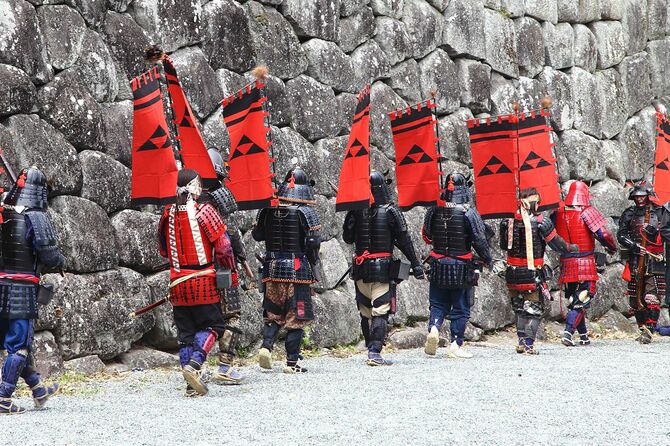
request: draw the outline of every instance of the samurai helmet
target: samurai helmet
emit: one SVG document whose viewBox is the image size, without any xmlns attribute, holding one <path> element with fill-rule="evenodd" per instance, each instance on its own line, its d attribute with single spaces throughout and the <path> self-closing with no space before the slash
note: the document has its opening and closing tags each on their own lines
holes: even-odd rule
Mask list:
<svg viewBox="0 0 670 446">
<path fill-rule="evenodd" d="M 316 204 L 316 202 L 312 188 L 315 182 L 308 179 L 307 175 L 303 169 L 299 167 L 294 167 L 289 170 L 284 181 L 280 186 L 277 193 L 279 200 L 285 202 L 303 204 Z"/>
<path fill-rule="evenodd" d="M 228 168 L 225 162 L 220 153 L 217 149 L 213 148 L 208 148 L 208 154 L 213 165 L 215 171 L 219 180 L 222 180 L 228 177 Z"/>
<path fill-rule="evenodd" d="M 577 180 L 570 184 L 569 188 L 568 193 L 564 201 L 565 205 L 570 206 L 590 206 L 590 194 L 588 186 L 583 181 Z"/>
<path fill-rule="evenodd" d="M 381 206 L 392 202 L 391 193 L 388 186 L 391 182 L 391 180 L 386 178 L 383 174 L 377 171 L 372 171 L 370 174 L 370 181 L 371 191 L 374 201 L 373 206 Z"/>
<path fill-rule="evenodd" d="M 655 197 L 656 195 L 653 189 L 652 185 L 643 180 L 641 182 L 634 184 L 629 194 L 628 199 L 632 200 L 636 197 L 644 196 L 649 197 Z"/>
<path fill-rule="evenodd" d="M 456 172 L 451 172 L 445 177 L 444 184 L 444 190 L 442 193 L 441 198 L 447 202 L 458 204 L 464 204 L 469 203 L 471 196 L 468 182 L 466 178 L 463 174 Z"/>
<path fill-rule="evenodd" d="M 47 196 L 48 198 L 48 190 L 46 177 L 42 171 L 33 165 L 32 167 L 21 171 L 17 180 L 9 192 L 5 200 L 6 205 L 21 206 L 28 208 L 46 209 L 48 205 Z"/>
</svg>

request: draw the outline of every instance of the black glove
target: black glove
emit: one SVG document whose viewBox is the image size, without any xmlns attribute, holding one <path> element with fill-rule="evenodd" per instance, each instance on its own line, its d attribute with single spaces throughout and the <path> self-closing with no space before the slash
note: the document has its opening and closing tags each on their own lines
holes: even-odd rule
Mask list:
<svg viewBox="0 0 670 446">
<path fill-rule="evenodd" d="M 643 228 L 643 230 L 647 237 L 653 240 L 654 238 L 655 240 L 658 235 L 658 230 L 654 225 L 648 224 Z"/>
<path fill-rule="evenodd" d="M 579 252 L 579 246 L 576 244 L 570 244 L 569 247 L 570 252 L 574 253 Z"/>
<path fill-rule="evenodd" d="M 424 271 L 422 265 L 419 264 L 412 267 L 413 271 L 413 274 L 416 279 L 424 279 L 425 276 Z"/>
</svg>

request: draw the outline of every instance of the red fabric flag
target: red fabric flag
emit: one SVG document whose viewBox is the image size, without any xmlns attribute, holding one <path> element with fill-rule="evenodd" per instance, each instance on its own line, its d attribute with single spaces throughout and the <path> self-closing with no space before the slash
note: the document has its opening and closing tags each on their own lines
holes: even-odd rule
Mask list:
<svg viewBox="0 0 670 446">
<path fill-rule="evenodd" d="M 163 59 L 163 64 L 168 85 L 168 90 L 174 115 L 174 121 L 178 139 L 181 158 L 184 168 L 196 170 L 199 174 L 205 188 L 217 187 L 219 183 L 212 163 L 207 151 L 206 145 L 194 120 L 193 113 L 179 80 L 173 62 L 166 55 Z"/>
<path fill-rule="evenodd" d="M 475 178 L 476 202 L 477 208 L 483 218 L 504 218 L 513 217 L 517 210 L 516 165 L 516 124 L 512 123 L 509 116 L 505 116 L 493 121 L 489 120 L 482 122 L 478 119 L 468 120 L 468 126 L 470 137 L 473 167 Z"/>
<path fill-rule="evenodd" d="M 241 210 L 261 209 L 276 204 L 272 182 L 273 175 L 270 169 L 270 160 L 268 149 L 271 143 L 269 139 L 270 129 L 267 125 L 265 119 L 268 115 L 266 108 L 267 99 L 262 93 L 262 89 L 266 86 L 257 80 L 233 95 L 223 100 L 223 118 L 229 132 L 231 145 L 228 162 L 230 170 L 226 185 L 232 192 Z"/>
<path fill-rule="evenodd" d="M 438 204 L 440 193 L 439 174 L 435 127 L 436 123 L 432 111 L 434 103 L 430 100 L 415 105 L 407 109 L 390 113 L 390 117 L 396 157 L 396 173 L 398 196 L 398 204 L 402 210 L 409 210 L 416 206 L 433 206 Z"/>
<path fill-rule="evenodd" d="M 543 111 L 527 115 L 522 114 L 518 123 L 518 131 L 519 189 L 533 187 L 538 190 L 541 200 L 538 210 L 542 211 L 559 207 L 561 198 L 556 169 L 556 162 L 552 149 L 554 145 L 550 138 L 550 129 L 546 122 L 547 113 Z"/>
<path fill-rule="evenodd" d="M 372 199 L 369 176 L 370 172 L 370 148 L 369 144 L 370 102 L 370 87 L 366 86 L 359 95 L 357 104 L 341 170 L 340 175 L 336 200 L 336 212 L 369 208 Z"/>
<path fill-rule="evenodd" d="M 654 190 L 658 196 L 658 200 L 662 205 L 670 200 L 670 120 L 667 115 L 657 113 L 657 131 L 656 148 L 654 178 Z"/>
<path fill-rule="evenodd" d="M 162 95 L 160 89 L 159 81 L 160 75 L 156 67 L 131 80 L 134 107 L 133 118 L 131 193 L 131 204 L 150 204 L 161 205 L 176 202 L 177 169 L 168 128 L 163 111 Z"/>
</svg>

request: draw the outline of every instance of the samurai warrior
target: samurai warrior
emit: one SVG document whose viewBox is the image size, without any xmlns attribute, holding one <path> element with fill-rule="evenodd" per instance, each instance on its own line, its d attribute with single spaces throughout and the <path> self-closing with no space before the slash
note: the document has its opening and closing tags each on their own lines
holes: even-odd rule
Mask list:
<svg viewBox="0 0 670 446">
<path fill-rule="evenodd" d="M 503 220 L 500 224 L 500 247 L 507 252 L 507 267 L 505 277 L 514 312 L 518 339 L 517 352 L 533 355 L 538 354 L 534 344 L 544 309 L 544 301 L 551 298 L 546 283 L 549 278 L 545 268 L 543 268 L 546 245 L 561 253 L 578 252 L 578 245 L 568 246 L 563 238 L 557 234 L 551 219 L 544 217 L 538 210 L 541 197 L 535 188 L 529 188 L 519 191 L 520 205 L 514 219 Z"/>
<path fill-rule="evenodd" d="M 44 386 L 36 370 L 32 350 L 35 321 L 38 317 L 38 302 L 46 304 L 50 294 L 45 286 L 40 284 L 40 274 L 46 271 L 62 269 L 65 260 L 58 247 L 57 234 L 47 213 L 47 183 L 45 175 L 36 166 L 22 171 L 7 196 L 2 209 L 2 266 L 0 270 L 0 346 L 8 353 L 2 367 L 2 381 L 0 385 L 0 414 L 21 414 L 26 410 L 12 402 L 12 397 L 20 377 L 31 388 L 35 408 L 42 409 L 50 397 L 58 391 L 58 385 Z"/>
<path fill-rule="evenodd" d="M 637 341 L 643 344 L 651 343 L 653 333 L 659 317 L 661 301 L 665 296 L 666 289 L 664 249 L 660 231 L 664 208 L 655 204 L 650 200 L 656 196 L 651 186 L 641 183 L 633 186 L 628 198 L 636 203 L 624 211 L 619 221 L 619 228 L 617 234 L 617 238 L 622 248 L 628 250 L 629 255 L 624 272 L 624 278 L 628 283 L 627 292 L 631 309 L 634 313 L 639 329 L 639 334 Z"/>
<path fill-rule="evenodd" d="M 399 209 L 392 201 L 386 178 L 379 172 L 373 171 L 370 175 L 370 185 L 374 202 L 369 209 L 350 211 L 346 215 L 343 227 L 343 240 L 349 244 L 355 244 L 355 254 L 352 269 L 352 277 L 355 282 L 357 308 L 360 314 L 362 331 L 368 351 L 367 364 L 371 366 L 392 365 L 391 361 L 383 358 L 381 354 L 386 336 L 389 315 L 395 313 L 396 291 L 396 283 L 405 277 L 399 277 L 397 271 L 401 261 L 393 259 L 394 246 L 398 246 L 411 264 L 414 276 L 419 279 L 424 278 L 424 271 L 414 249 L 404 217 Z"/>
<path fill-rule="evenodd" d="M 603 245 L 608 253 L 612 254 L 616 252 L 617 246 L 613 236 L 607 228 L 606 220 L 598 210 L 590 205 L 590 193 L 587 185 L 581 181 L 574 181 L 570 186 L 563 204 L 552 216 L 558 234 L 568 243 L 578 245 L 578 252 L 563 253 L 560 260 L 561 268 L 559 283 L 563 286 L 568 303 L 568 311 L 565 328 L 561 341 L 566 346 L 576 346 L 573 336 L 576 329 L 579 335 L 579 345 L 590 345 L 585 317 L 585 313 L 596 293 L 596 285 L 598 278 L 595 256 L 595 238 Z"/>
<path fill-rule="evenodd" d="M 425 346 L 425 353 L 435 356 L 439 341 L 439 331 L 446 317 L 450 321 L 451 343 L 447 350 L 449 358 L 471 358 L 472 354 L 462 349 L 466 325 L 470 315 L 470 308 L 474 302 L 474 287 L 477 283 L 479 268 L 473 259 L 473 247 L 484 264 L 492 266 L 492 258 L 486 235 L 485 225 L 475 207 L 470 205 L 471 197 L 466 178 L 462 174 L 454 172 L 446 176 L 442 198 L 446 205 L 430 207 L 425 216 L 422 231 L 425 242 L 434 246 L 429 256 L 430 268 L 430 288 L 429 295 L 430 307 L 429 332 Z"/>
<path fill-rule="evenodd" d="M 225 384 L 239 384 L 243 382 L 243 377 L 233 366 L 238 340 L 241 333 L 240 324 L 241 302 L 241 296 L 239 288 L 239 274 L 236 265 L 245 265 L 247 261 L 244 247 L 239 230 L 230 218 L 237 209 L 237 204 L 232 193 L 223 183 L 228 176 L 228 172 L 225 163 L 218 150 L 210 148 L 208 152 L 220 183 L 219 187 L 205 192 L 199 201 L 208 202 L 215 206 L 227 226 L 227 234 L 233 250 L 234 263 L 218 266 L 232 271 L 232 282 L 231 287 L 225 290 L 221 303 L 226 327 L 222 335 L 219 339 L 219 352 L 218 356 L 219 364 L 217 372 L 213 377 L 213 381 Z"/>
<path fill-rule="evenodd" d="M 183 376 L 187 384 L 186 396 L 204 395 L 209 391 L 202 379 L 202 367 L 209 353 L 226 328 L 221 306 L 223 291 L 217 284 L 214 259 L 218 265 L 231 265 L 234 260 L 230 241 L 226 234 L 226 227 L 215 207 L 208 203 L 200 204 L 196 201 L 202 193 L 200 178 L 196 171 L 188 169 L 179 170 L 177 181 L 177 204 L 169 205 L 164 209 L 158 228 L 160 254 L 170 260 L 170 299 L 173 306 L 173 313 L 178 333 L 179 358 Z"/>
<path fill-rule="evenodd" d="M 255 240 L 265 242 L 266 251 L 262 266 L 262 281 L 264 285 L 264 298 L 263 302 L 264 316 L 263 343 L 259 353 L 259 365 L 265 369 L 272 369 L 271 353 L 282 326 L 287 330 L 285 345 L 287 355 L 284 373 L 304 373 L 308 371 L 299 362 L 302 358 L 300 351 L 305 328 L 314 318 L 311 284 L 317 281 L 317 268 L 321 241 L 319 233 L 321 225 L 317 214 L 312 206 L 316 203 L 312 188 L 313 184 L 301 168 L 295 167 L 288 172 L 277 193 L 280 205 L 260 210 L 251 234 Z"/>
</svg>

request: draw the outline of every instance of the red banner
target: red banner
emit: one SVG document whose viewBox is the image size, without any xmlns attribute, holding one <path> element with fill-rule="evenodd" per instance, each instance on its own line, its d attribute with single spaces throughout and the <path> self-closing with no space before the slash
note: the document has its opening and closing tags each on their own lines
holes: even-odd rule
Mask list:
<svg viewBox="0 0 670 446">
<path fill-rule="evenodd" d="M 390 118 L 396 157 L 396 173 L 398 196 L 398 204 L 402 210 L 409 210 L 416 206 L 434 206 L 438 204 L 440 193 L 437 141 L 435 130 L 436 121 L 431 110 L 436 106 L 431 99 L 403 110 L 390 113 Z"/>
<path fill-rule="evenodd" d="M 177 169 L 168 128 L 163 111 L 163 105 L 159 82 L 160 75 L 156 67 L 131 80 L 134 107 L 133 116 L 131 195 L 131 204 L 151 204 L 160 205 L 175 202 L 176 198 L 177 176 Z"/>
<path fill-rule="evenodd" d="M 670 120 L 667 115 L 657 113 L 657 131 L 656 148 L 654 178 L 654 189 L 658 197 L 660 204 L 664 204 L 670 200 Z"/>
<path fill-rule="evenodd" d="M 369 143 L 370 135 L 369 129 L 370 119 L 370 87 L 366 86 L 359 95 L 357 104 L 341 170 L 340 175 L 336 200 L 336 212 L 369 208 L 372 199 L 369 176 L 370 176 L 370 147 Z"/>
<path fill-rule="evenodd" d="M 270 145 L 269 137 L 270 131 L 265 119 L 268 115 L 266 107 L 267 98 L 262 94 L 262 89 L 266 86 L 259 81 L 255 81 L 233 95 L 223 100 L 223 118 L 229 132 L 231 145 L 228 162 L 230 170 L 226 185 L 232 192 L 238 204 L 239 209 L 244 210 L 260 209 L 271 206 L 275 203 L 274 194 L 268 149 Z"/>
<path fill-rule="evenodd" d="M 199 174 L 204 187 L 208 188 L 217 187 L 219 183 L 215 170 L 208 154 L 206 146 L 194 119 L 194 115 L 178 78 L 176 70 L 171 59 L 166 56 L 162 59 L 168 86 L 168 90 L 171 100 L 175 126 L 178 136 L 180 153 L 184 168 L 196 170 Z"/>
<path fill-rule="evenodd" d="M 546 114 L 538 111 L 527 114 L 501 116 L 483 121 L 476 119 L 468 121 L 475 177 L 476 199 L 477 207 L 483 218 L 512 218 L 518 209 L 517 190 L 532 187 L 537 189 L 541 196 L 540 211 L 555 208 L 560 204 L 560 193 L 549 131 L 545 118 Z"/>
</svg>

